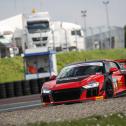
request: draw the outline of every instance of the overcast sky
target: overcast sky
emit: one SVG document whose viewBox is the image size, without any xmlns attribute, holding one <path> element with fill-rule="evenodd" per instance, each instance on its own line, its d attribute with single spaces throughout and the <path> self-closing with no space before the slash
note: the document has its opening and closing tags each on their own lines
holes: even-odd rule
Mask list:
<svg viewBox="0 0 126 126">
<path fill-rule="evenodd" d="M 105 25 L 107 24 L 106 21 L 106 14 L 105 7 L 102 2 L 104 0 L 0 0 L 1 1 L 0 6 L 0 12 L 1 12 L 0 16 L 0 20 L 13 16 L 20 13 L 31 13 L 32 8 L 36 8 L 37 11 L 47 11 L 49 12 L 52 19 L 52 20 L 67 21 L 77 23 L 83 25 L 83 20 L 81 16 L 81 10 L 87 10 L 87 16 L 86 20 L 87 22 L 87 26 L 90 27 Z M 108 6 L 109 12 L 110 24 L 113 26 L 122 26 L 126 25 L 126 13 L 125 15 L 126 9 L 126 0 L 109 0 L 110 2 Z"/>
</svg>

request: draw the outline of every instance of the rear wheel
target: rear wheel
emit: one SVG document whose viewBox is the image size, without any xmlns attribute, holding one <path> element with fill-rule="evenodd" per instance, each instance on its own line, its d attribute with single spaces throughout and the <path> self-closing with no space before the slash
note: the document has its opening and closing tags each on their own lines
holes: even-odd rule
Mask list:
<svg viewBox="0 0 126 126">
<path fill-rule="evenodd" d="M 106 98 L 112 98 L 114 94 L 114 92 L 112 84 L 107 84 L 105 90 L 106 94 Z"/>
</svg>

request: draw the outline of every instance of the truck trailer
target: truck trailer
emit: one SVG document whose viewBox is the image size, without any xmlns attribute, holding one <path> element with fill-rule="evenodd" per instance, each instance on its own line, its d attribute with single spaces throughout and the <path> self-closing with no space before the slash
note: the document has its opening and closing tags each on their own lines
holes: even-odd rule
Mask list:
<svg viewBox="0 0 126 126">
<path fill-rule="evenodd" d="M 38 12 L 27 15 L 25 14 L 20 14 L 10 18 L 0 21 L 0 33 L 9 38 L 11 42 L 17 44 L 15 45 L 19 48 L 19 52 L 21 53 L 25 51 L 25 49 L 35 48 L 44 47 L 58 51 L 71 50 L 85 50 L 85 46 L 83 30 L 82 30 L 81 26 L 73 23 L 57 21 L 52 21 L 52 19 L 50 17 L 48 12 Z M 8 31 L 8 36 L 4 33 L 7 33 Z"/>
</svg>

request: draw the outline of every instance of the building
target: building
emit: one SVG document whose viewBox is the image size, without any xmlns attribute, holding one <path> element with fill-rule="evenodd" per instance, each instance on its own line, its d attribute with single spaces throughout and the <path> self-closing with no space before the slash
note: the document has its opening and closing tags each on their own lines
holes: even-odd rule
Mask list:
<svg viewBox="0 0 126 126">
<path fill-rule="evenodd" d="M 18 48 L 12 43 L 11 42 L 13 41 L 11 41 L 3 36 L 4 35 L 0 35 L 0 58 L 8 57 L 12 57 L 18 54 L 19 52 Z"/>
<path fill-rule="evenodd" d="M 124 48 L 124 42 L 125 44 L 124 35 L 124 28 L 119 27 L 115 26 L 111 27 L 110 30 L 107 28 L 103 26 L 95 28 L 91 28 L 91 27 L 87 29 L 87 35 L 85 39 L 86 41 L 86 47 L 88 50 L 97 49 L 104 49 L 119 48 Z"/>
<path fill-rule="evenodd" d="M 9 47 L 9 41 L 2 36 L 0 36 L 0 58 L 2 58 L 8 56 L 9 56 L 10 52 Z"/>
</svg>

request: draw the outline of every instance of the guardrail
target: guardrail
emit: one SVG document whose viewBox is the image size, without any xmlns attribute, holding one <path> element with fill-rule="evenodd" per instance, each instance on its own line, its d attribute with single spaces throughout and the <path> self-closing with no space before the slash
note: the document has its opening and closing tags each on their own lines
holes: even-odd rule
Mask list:
<svg viewBox="0 0 126 126">
<path fill-rule="evenodd" d="M 28 95 L 35 94 L 39 94 L 41 92 L 41 88 L 44 82 L 48 81 L 50 79 L 48 78 L 43 78 L 45 79 L 40 79 L 24 80 L 19 81 L 4 83 L 0 83 L 0 99 L 15 97 Z"/>
</svg>

